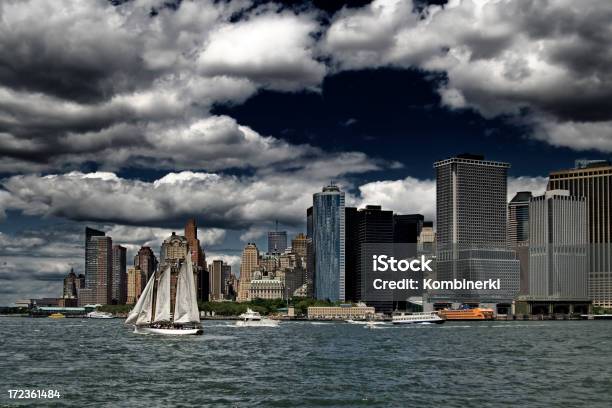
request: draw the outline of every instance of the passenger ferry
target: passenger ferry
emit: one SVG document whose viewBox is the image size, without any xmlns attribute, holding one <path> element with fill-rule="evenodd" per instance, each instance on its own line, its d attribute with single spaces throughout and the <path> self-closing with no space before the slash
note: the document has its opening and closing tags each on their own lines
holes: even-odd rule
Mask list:
<svg viewBox="0 0 612 408">
<path fill-rule="evenodd" d="M 403 313 L 392 315 L 392 323 L 395 324 L 442 324 L 445 320 L 437 313 L 439 312 L 432 312 Z"/>
<path fill-rule="evenodd" d="M 439 311 L 440 316 L 441 316 L 447 320 L 494 320 L 494 312 L 492 309 L 484 308 L 464 308 L 455 310 L 451 309 L 447 309 Z"/>
</svg>

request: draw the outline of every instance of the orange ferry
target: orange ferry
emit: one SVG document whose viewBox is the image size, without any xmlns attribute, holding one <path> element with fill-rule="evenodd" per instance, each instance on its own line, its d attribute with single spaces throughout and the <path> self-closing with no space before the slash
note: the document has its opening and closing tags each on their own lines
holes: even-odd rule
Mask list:
<svg viewBox="0 0 612 408">
<path fill-rule="evenodd" d="M 494 312 L 492 309 L 484 308 L 473 308 L 471 309 L 461 309 L 455 310 L 447 309 L 439 311 L 439 315 L 447 320 L 494 320 Z"/>
</svg>

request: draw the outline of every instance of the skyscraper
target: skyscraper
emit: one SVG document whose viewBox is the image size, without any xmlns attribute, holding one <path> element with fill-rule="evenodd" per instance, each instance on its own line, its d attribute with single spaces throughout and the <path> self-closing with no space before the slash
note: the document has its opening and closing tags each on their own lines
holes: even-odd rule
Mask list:
<svg viewBox="0 0 612 408">
<path fill-rule="evenodd" d="M 86 288 L 78 291 L 79 305 L 92 304 L 110 304 L 112 299 L 112 239 L 108 237 L 102 232 L 90 228 L 86 228 L 86 272 L 85 276 L 86 282 Z"/>
<path fill-rule="evenodd" d="M 314 296 L 318 299 L 328 299 L 332 301 L 345 301 L 345 194 L 336 185 L 332 184 L 323 188 L 322 191 L 313 195 L 312 225 L 313 233 L 314 268 Z"/>
<path fill-rule="evenodd" d="M 529 210 L 530 200 L 532 196 L 531 192 L 524 191 L 518 193 L 513 197 L 508 205 L 508 244 L 510 249 L 516 251 L 520 264 L 520 284 L 519 295 L 525 295 L 529 293 Z"/>
<path fill-rule="evenodd" d="M 186 223 L 185 228 L 185 237 L 187 240 L 191 254 L 194 272 L 197 276 L 196 286 L 197 290 L 197 296 L 199 300 L 207 300 L 209 295 L 210 289 L 209 274 L 206 265 L 205 254 L 201 246 L 198 237 L 196 220 L 194 218 L 190 218 Z"/>
<path fill-rule="evenodd" d="M 146 275 L 146 279 L 149 279 L 157 269 L 158 262 L 156 257 L 152 249 L 147 246 L 142 246 L 139 250 L 134 259 L 134 266 L 138 267 Z"/>
<path fill-rule="evenodd" d="M 222 299 L 223 287 L 223 260 L 213 260 L 209 267 L 209 274 L 210 300 L 218 300 Z"/>
<path fill-rule="evenodd" d="M 147 276 L 145 272 L 141 270 L 137 265 L 128 269 L 127 274 L 127 293 L 126 304 L 135 304 L 140 296 L 146 284 L 147 280 Z"/>
<path fill-rule="evenodd" d="M 63 292 L 62 297 L 69 299 L 76 299 L 77 295 L 77 287 L 79 286 L 77 281 L 77 277 L 72 268 L 70 272 L 64 279 L 63 282 Z"/>
<path fill-rule="evenodd" d="M 588 215 L 589 251 L 589 295 L 592 299 L 595 306 L 612 307 L 612 164 L 605 161 L 595 161 L 583 160 L 576 164 L 580 168 L 550 172 L 547 190 L 555 190 L 559 189 L 568 190 L 571 196 L 585 197 Z"/>
<path fill-rule="evenodd" d="M 306 215 L 307 225 L 306 259 L 306 265 L 305 278 L 307 287 L 306 291 L 308 297 L 314 297 L 314 284 L 315 262 L 315 257 L 313 243 L 313 208 L 312 206 L 307 209 Z"/>
<path fill-rule="evenodd" d="M 302 233 L 298 233 L 291 241 L 292 245 L 291 246 L 292 252 L 302 258 L 302 262 L 305 263 L 307 254 L 307 237 Z"/>
<path fill-rule="evenodd" d="M 258 267 L 259 257 L 259 252 L 256 245 L 253 243 L 248 243 L 243 250 L 241 259 L 240 270 L 238 301 L 249 301 L 249 296 L 250 284 L 252 277 L 252 272 Z"/>
<path fill-rule="evenodd" d="M 510 164 L 486 160 L 480 155 L 464 154 L 434 163 L 436 171 L 436 183 L 437 245 L 438 253 L 436 271 L 438 280 L 456 279 L 479 280 L 501 278 L 501 290 L 472 292 L 466 291 L 456 291 L 434 294 L 434 297 L 446 298 L 449 302 L 466 303 L 491 303 L 498 304 L 498 310 L 508 307 L 519 290 L 519 263 L 514 252 L 507 249 L 506 241 L 507 227 L 507 172 Z"/>
<path fill-rule="evenodd" d="M 530 244 L 529 255 L 530 259 L 529 288 L 529 295 L 532 299 L 557 300 L 586 300 L 588 295 L 588 255 L 587 246 L 588 242 L 586 198 L 571 196 L 567 190 L 549 190 L 542 196 L 531 198 L 529 206 L 529 240 Z"/>
<path fill-rule="evenodd" d="M 351 207 L 345 208 L 346 254 L 345 258 L 346 292 L 346 300 L 360 301 L 365 300 L 380 311 L 391 312 L 393 300 L 387 299 L 374 300 L 365 298 L 367 273 L 371 270 L 371 260 L 373 255 L 377 255 L 380 247 L 370 244 L 392 244 L 394 240 L 394 216 L 392 211 L 384 210 L 378 205 L 368 205 L 364 208 L 357 210 Z M 389 245 L 388 250 L 392 249 Z"/>
<path fill-rule="evenodd" d="M 113 245 L 112 250 L 112 295 L 111 299 L 113 304 L 125 304 L 127 299 L 127 287 L 126 254 L 126 248 L 119 245 Z"/>
<path fill-rule="evenodd" d="M 268 253 L 273 254 L 273 253 L 278 254 L 283 253 L 287 247 L 287 231 L 268 231 Z"/>
</svg>

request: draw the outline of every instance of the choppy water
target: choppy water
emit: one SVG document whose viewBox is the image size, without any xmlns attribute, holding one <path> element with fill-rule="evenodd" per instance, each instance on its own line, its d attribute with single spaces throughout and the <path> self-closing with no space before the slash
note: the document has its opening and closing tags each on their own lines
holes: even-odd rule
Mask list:
<svg viewBox="0 0 612 408">
<path fill-rule="evenodd" d="M 34 406 L 152 406 L 319 407 L 428 407 L 494 407 L 507 406 L 612 407 L 612 321 L 447 323 L 440 326 L 387 327 L 367 329 L 360 325 L 298 322 L 283 323 L 277 328 L 236 328 L 229 322 L 205 322 L 205 335 L 180 338 L 136 335 L 122 325 L 122 320 L 37 319 L 0 317 L 0 405 L 8 404 Z M 63 397 L 58 401 L 7 400 L 9 388 L 58 389 Z"/>
</svg>

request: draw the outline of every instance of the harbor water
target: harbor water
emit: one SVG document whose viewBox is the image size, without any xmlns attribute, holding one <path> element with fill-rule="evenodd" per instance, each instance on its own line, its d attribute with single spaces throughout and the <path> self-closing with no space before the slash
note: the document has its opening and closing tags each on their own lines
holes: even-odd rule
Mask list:
<svg viewBox="0 0 612 408">
<path fill-rule="evenodd" d="M 205 321 L 203 336 L 169 337 L 137 334 L 123 325 L 123 320 L 67 319 L 0 317 L 0 350 L 1 406 L 150 407 L 162 406 L 295 407 L 526 407 L 612 407 L 612 321 L 576 321 L 464 322 L 399 327 L 387 325 L 370 328 L 357 324 L 306 322 L 283 322 L 277 327 L 235 327 L 233 321 Z M 9 399 L 8 389 L 35 389 L 58 390 L 61 398 L 29 400 Z"/>
</svg>

